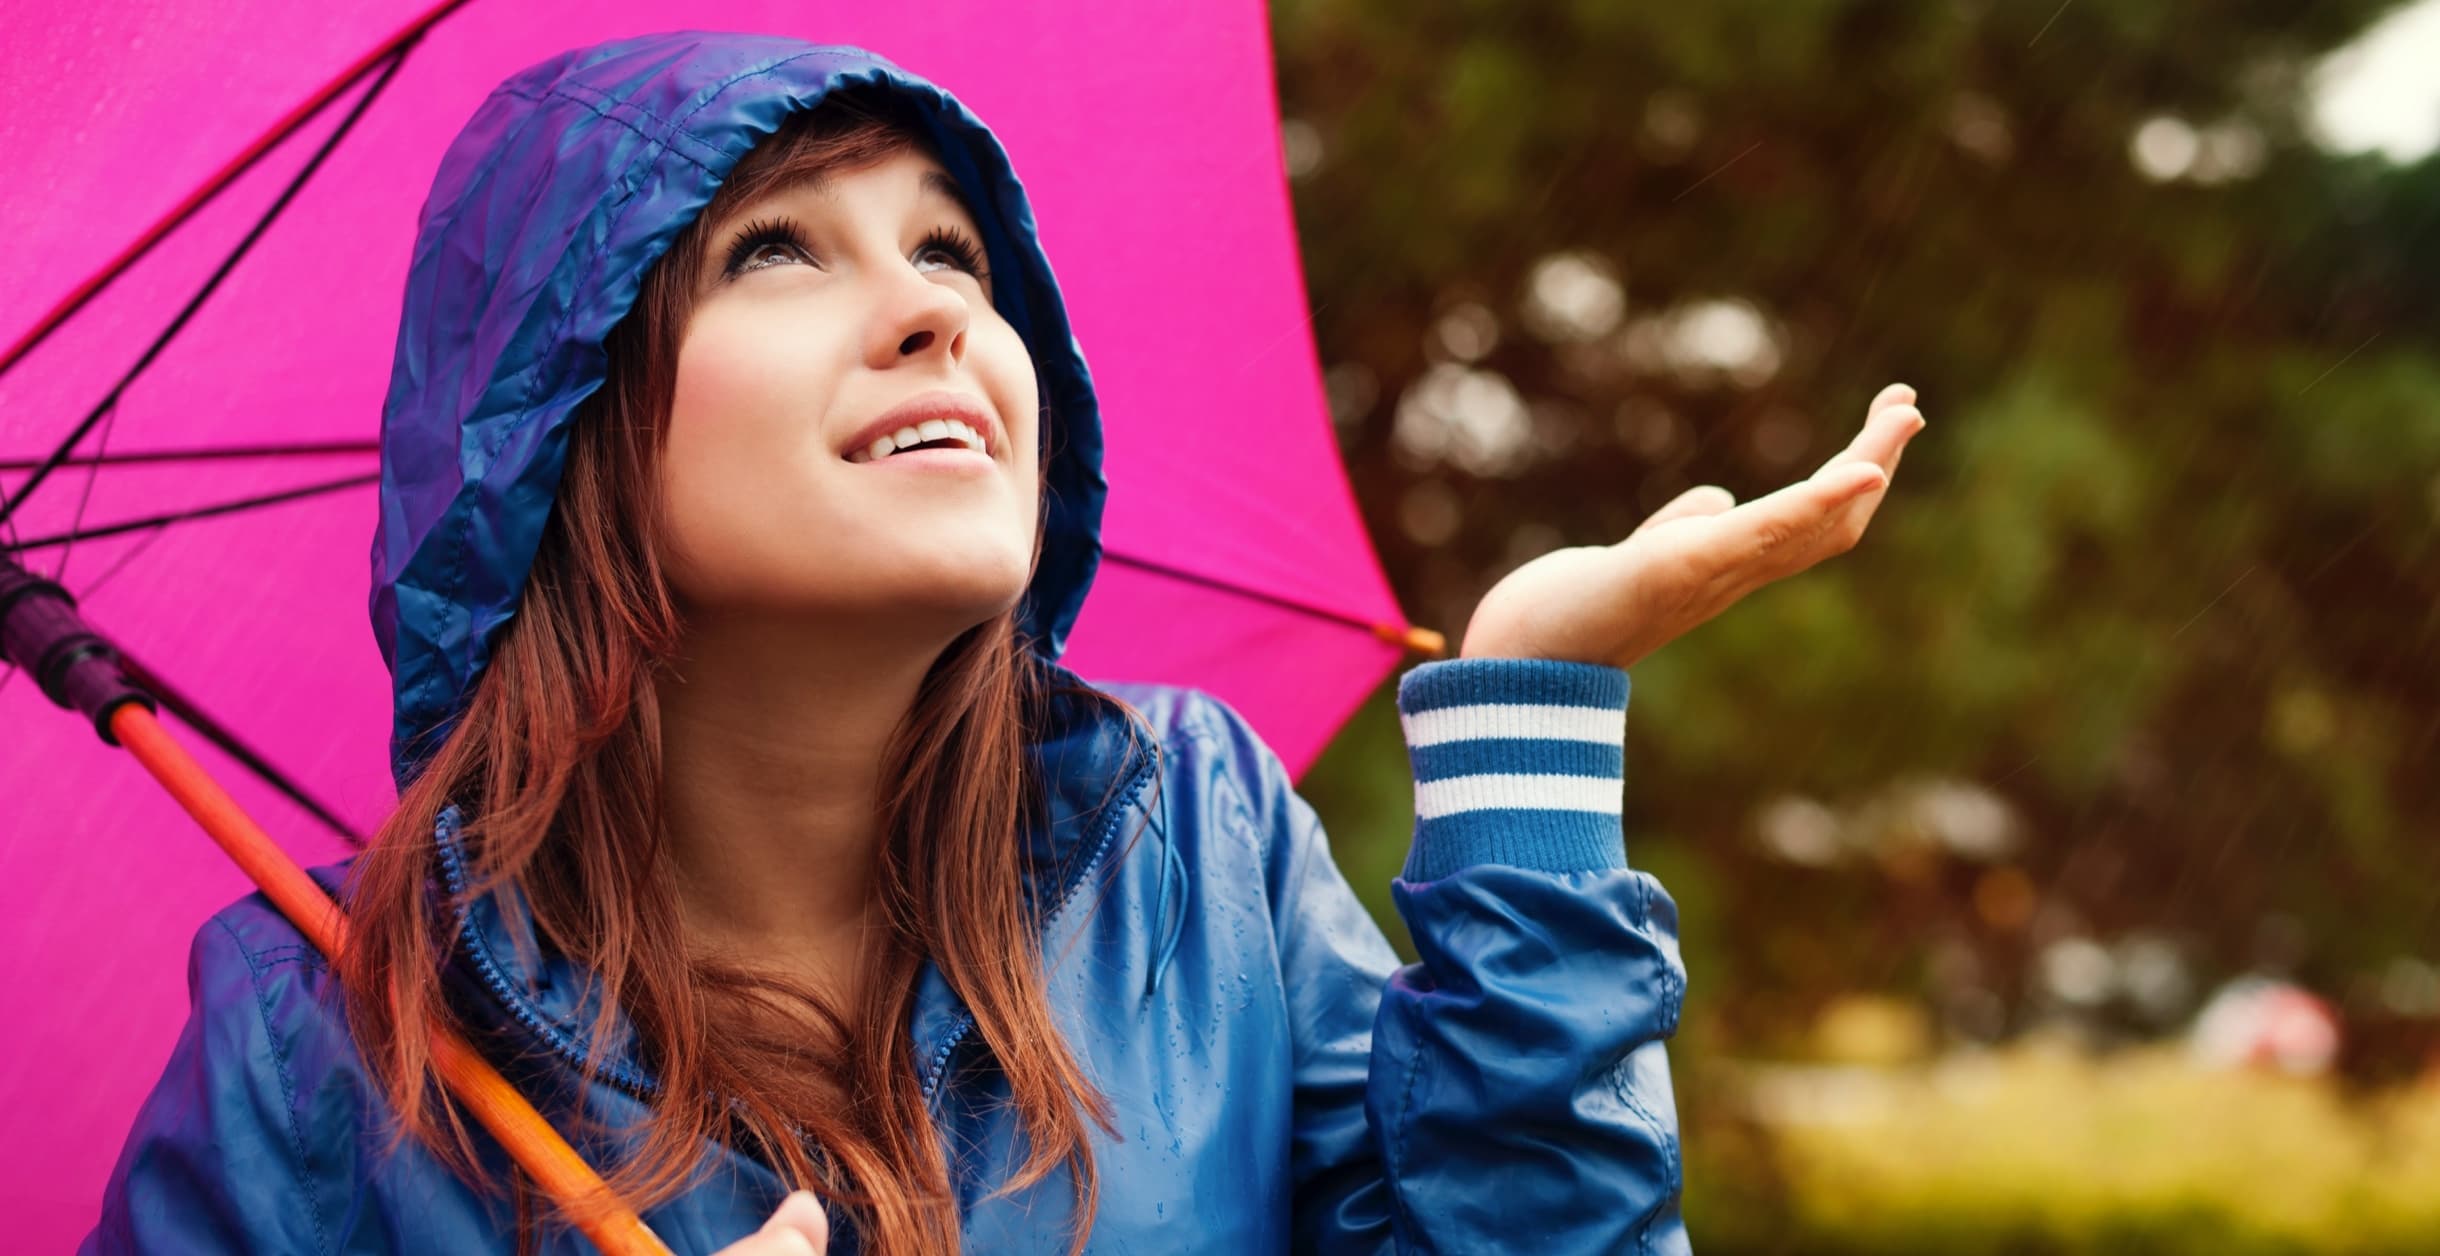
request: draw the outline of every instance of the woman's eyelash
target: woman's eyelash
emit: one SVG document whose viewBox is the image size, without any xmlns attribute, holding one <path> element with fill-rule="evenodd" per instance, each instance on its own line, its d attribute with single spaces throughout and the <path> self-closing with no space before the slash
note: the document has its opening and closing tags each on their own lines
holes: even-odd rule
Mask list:
<svg viewBox="0 0 2440 1256">
<path fill-rule="evenodd" d="M 810 258 L 812 254 L 797 226 L 786 218 L 756 220 L 747 226 L 729 250 L 724 266 L 724 274 L 735 275 L 749 268 L 744 264 L 765 247 L 787 246 Z M 917 246 L 917 254 L 936 249 L 947 255 L 957 266 L 983 281 L 990 279 L 982 250 L 969 235 L 954 226 L 935 227 Z"/>
<path fill-rule="evenodd" d="M 735 275 L 745 268 L 743 263 L 762 248 L 778 245 L 793 247 L 810 258 L 811 252 L 794 223 L 786 219 L 764 219 L 750 223 L 730 248 L 724 266 L 724 274 Z"/>
<path fill-rule="evenodd" d="M 981 248 L 964 232 L 953 226 L 943 226 L 934 228 L 918 245 L 918 253 L 931 248 L 938 248 L 952 257 L 960 267 L 980 280 L 987 281 L 990 277 Z"/>
</svg>

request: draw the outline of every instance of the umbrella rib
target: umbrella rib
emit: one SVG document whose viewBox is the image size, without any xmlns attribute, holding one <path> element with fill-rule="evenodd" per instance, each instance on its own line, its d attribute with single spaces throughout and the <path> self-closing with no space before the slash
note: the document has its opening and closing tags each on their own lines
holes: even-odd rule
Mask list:
<svg viewBox="0 0 2440 1256">
<path fill-rule="evenodd" d="M 268 459 L 355 454 L 378 454 L 380 445 L 374 441 L 335 441 L 314 443 L 268 444 L 132 451 L 74 455 L 61 461 L 64 468 L 99 464 L 109 466 L 215 460 Z M 0 458 L 0 471 L 25 470 L 39 465 L 40 460 L 32 458 Z"/>
<path fill-rule="evenodd" d="M 196 519 L 235 513 L 249 509 L 279 504 L 308 497 L 376 483 L 379 478 L 377 471 L 301 486 L 271 493 L 175 512 L 106 524 L 93 528 L 34 538 L 13 544 L 12 549 L 22 552 L 62 545 L 78 540 L 110 536 Z"/>
<path fill-rule="evenodd" d="M 433 26 L 468 1 L 445 0 L 370 51 L 286 115 L 111 260 L 66 296 L 0 357 L 0 376 L 5 373 L 177 228 L 301 126 L 320 114 L 336 97 L 361 79 L 378 61 L 415 43 Z"/>
<path fill-rule="evenodd" d="M 88 599 L 97 594 L 114 577 L 167 532 L 167 525 L 147 529 L 142 538 L 122 551 L 110 565 L 89 581 L 82 582 L 75 594 L 81 599 Z"/>
<path fill-rule="evenodd" d="M 179 719 L 255 775 L 291 799 L 351 846 L 362 848 L 364 837 L 338 818 L 332 810 L 307 793 L 303 788 L 212 716 L 202 710 L 191 698 L 167 684 L 160 675 L 114 644 L 121 666 L 131 681 L 147 691 Z"/>
<path fill-rule="evenodd" d="M 74 452 L 76 446 L 117 403 L 126 389 L 143 373 L 215 291 L 294 198 L 396 74 L 412 43 L 393 54 L 372 84 L 355 101 L 349 111 L 236 246 L 98 404 L 0 506 L 0 522 L 11 518 L 27 497 Z"/>
<path fill-rule="evenodd" d="M 78 503 L 70 521 L 71 534 L 82 525 L 94 485 L 101 465 L 97 461 L 86 471 Z M 118 411 L 114 406 L 107 421 L 101 426 L 95 453 L 97 458 L 106 456 L 109 439 L 115 428 Z M 72 552 L 72 544 L 65 544 L 60 547 L 59 559 L 51 578 L 56 582 L 64 580 L 68 562 Z"/>
<path fill-rule="evenodd" d="M 1434 652 L 1438 647 L 1423 644 L 1435 634 L 1413 635 L 1419 631 L 1405 626 L 1384 624 L 1361 616 L 1319 606 L 1105 548 L 1104 557 L 1111 561 L 1184 582 L 1239 596 L 1246 597 L 1301 614 L 1364 629 L 1377 637 L 1428 653 Z"/>
</svg>

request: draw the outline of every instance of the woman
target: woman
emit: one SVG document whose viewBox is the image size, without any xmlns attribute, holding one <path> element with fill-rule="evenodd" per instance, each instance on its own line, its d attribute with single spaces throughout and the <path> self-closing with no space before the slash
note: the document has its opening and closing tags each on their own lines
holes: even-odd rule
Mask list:
<svg viewBox="0 0 2440 1256">
<path fill-rule="evenodd" d="M 679 1252 L 1685 1250 L 1666 1038 L 1684 990 L 1668 896 L 1625 862 L 1619 815 L 1626 666 L 1759 585 L 1854 544 L 1919 418 L 1903 388 L 1884 392 L 1856 445 L 1811 479 L 1741 508 L 1715 489 L 1680 497 L 1620 545 L 1555 552 L 1511 574 L 1480 605 L 1458 659 L 1420 665 L 1399 686 L 1421 817 L 1396 900 L 1423 958 L 1403 970 L 1338 873 L 1316 819 L 1256 733 L 1223 702 L 1189 688 L 1088 684 L 1056 662 L 1096 567 L 1102 487 L 1095 401 L 1020 187 L 990 132 L 944 92 L 866 53 L 766 37 L 679 32 L 570 51 L 504 82 L 448 151 L 421 219 L 384 423 L 372 619 L 395 681 L 397 809 L 360 857 L 316 874 L 353 912 L 355 940 L 335 975 L 259 895 L 219 913 L 195 939 L 192 1017 L 124 1148 L 91 1251 L 580 1251 L 579 1240 L 436 1091 L 420 1026 L 437 1015 L 480 1042 Z"/>
</svg>

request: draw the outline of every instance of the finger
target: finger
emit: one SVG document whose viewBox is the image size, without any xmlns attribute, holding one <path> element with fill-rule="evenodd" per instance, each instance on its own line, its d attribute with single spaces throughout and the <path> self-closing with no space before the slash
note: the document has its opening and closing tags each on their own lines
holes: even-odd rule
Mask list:
<svg viewBox="0 0 2440 1256">
<path fill-rule="evenodd" d="M 1796 482 L 1719 517 L 1726 527 L 1718 542 L 1726 547 L 1729 567 L 1740 569 L 1739 580 L 1762 584 L 1803 569 L 1853 543 L 1846 517 L 1853 502 L 1879 494 L 1889 483 L 1886 472 L 1870 461 L 1833 462 L 1807 479 Z"/>
<path fill-rule="evenodd" d="M 1912 410 L 1912 423 L 1899 433 L 1888 459 L 1883 465 L 1884 470 L 1893 477 L 1906 449 L 1914 438 L 1928 425 L 1928 421 L 1921 411 L 1910 404 L 1907 408 Z"/>
<path fill-rule="evenodd" d="M 1875 411 L 1848 446 L 1823 465 L 1824 469 L 1849 461 L 1868 461 L 1880 467 L 1885 474 L 1893 475 L 1906 443 L 1927 424 L 1915 405 L 1907 403 L 1888 406 Z"/>
<path fill-rule="evenodd" d="M 1913 404 L 1918 398 L 1913 386 L 1902 383 L 1893 383 L 1884 387 L 1874 398 L 1867 408 L 1867 419 L 1890 405 Z"/>
<path fill-rule="evenodd" d="M 762 1234 L 776 1237 L 791 1236 L 801 1240 L 809 1249 L 812 1256 L 821 1256 L 827 1250 L 828 1224 L 826 1211 L 813 1193 L 801 1189 L 792 1192 L 775 1211 L 762 1230 Z"/>
<path fill-rule="evenodd" d="M 801 1231 L 794 1228 L 773 1229 L 765 1228 L 717 1251 L 714 1256 L 827 1256 L 826 1244 L 816 1244 Z"/>
<path fill-rule="evenodd" d="M 1733 493 L 1719 485 L 1701 485 L 1681 493 L 1642 522 L 1630 536 L 1643 532 L 1657 525 L 1683 518 L 1719 514 L 1737 505 Z"/>
</svg>

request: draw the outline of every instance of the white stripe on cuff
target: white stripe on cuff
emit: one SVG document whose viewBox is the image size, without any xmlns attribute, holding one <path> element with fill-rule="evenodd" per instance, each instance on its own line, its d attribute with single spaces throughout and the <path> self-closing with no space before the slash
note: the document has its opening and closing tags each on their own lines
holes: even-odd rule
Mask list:
<svg viewBox="0 0 2440 1256">
<path fill-rule="evenodd" d="M 1428 820 L 1467 812 L 1495 809 L 1522 809 L 1589 812 L 1618 816 L 1622 814 L 1623 782 L 1620 778 L 1538 774 L 1482 774 L 1416 783 L 1416 807 L 1419 820 Z"/>
<path fill-rule="evenodd" d="M 1529 704 L 1482 704 L 1439 708 L 1402 714 L 1403 733 L 1411 748 L 1467 740 L 1492 739 L 1548 739 L 1622 745 L 1624 741 L 1625 710 L 1612 708 Z"/>
</svg>

